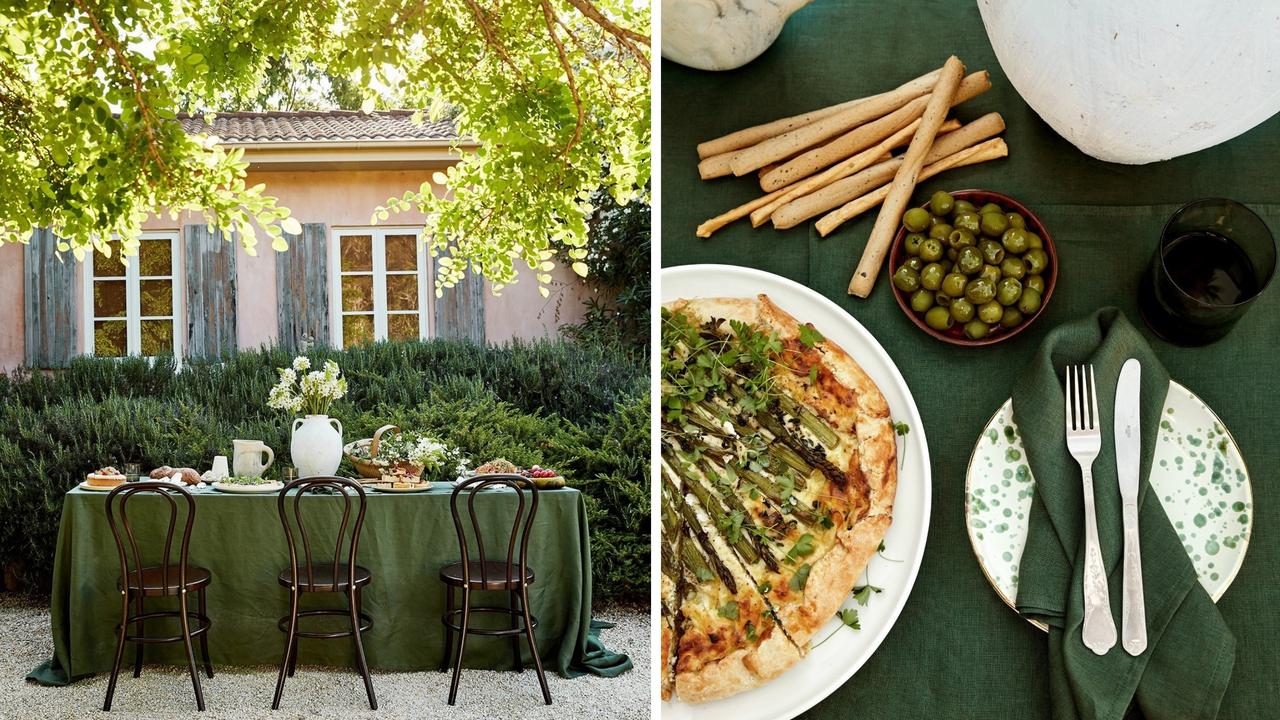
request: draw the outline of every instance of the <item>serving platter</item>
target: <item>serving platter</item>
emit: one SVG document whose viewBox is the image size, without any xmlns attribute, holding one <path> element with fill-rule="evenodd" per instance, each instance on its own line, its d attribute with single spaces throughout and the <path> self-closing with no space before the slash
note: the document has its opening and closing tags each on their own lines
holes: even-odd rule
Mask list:
<svg viewBox="0 0 1280 720">
<path fill-rule="evenodd" d="M 406 494 L 427 492 L 431 490 L 431 485 L 425 483 L 420 486 L 401 488 L 397 488 L 374 484 L 368 484 L 364 486 L 375 491 L 385 493 Z"/>
<path fill-rule="evenodd" d="M 1180 537 L 1205 590 L 1216 602 L 1232 583 L 1246 555 L 1253 523 L 1253 501 L 1249 475 L 1236 442 L 1217 415 L 1196 394 L 1172 380 L 1160 420 L 1150 483 Z M 972 454 L 966 474 L 966 526 L 976 556 L 990 584 L 1005 603 L 1016 608 L 1019 564 L 1027 536 L 1034 481 L 1013 415 L 1011 401 L 1006 401 L 985 426 Z"/>
<path fill-rule="evenodd" d="M 872 584 L 883 589 L 863 607 L 850 599 L 845 604 L 858 610 L 861 629 L 849 629 L 836 616 L 817 632 L 807 656 L 781 676 L 755 689 L 710 703 L 690 704 L 675 700 L 663 704 L 662 717 L 667 720 L 785 720 L 801 714 L 847 682 L 877 649 L 899 616 L 915 581 L 926 541 L 931 504 L 931 475 L 927 443 L 919 413 L 909 389 L 887 352 L 860 323 L 834 303 L 803 285 L 773 274 L 737 266 L 706 264 L 663 269 L 661 277 L 662 303 L 696 297 L 751 297 L 765 293 L 779 306 L 803 322 L 810 322 L 830 341 L 845 349 L 875 381 L 887 400 L 894 422 L 904 423 L 910 430 L 898 438 L 899 474 L 893 521 L 884 541 L 885 551 L 873 557 L 858 584 Z"/>
<path fill-rule="evenodd" d="M 219 482 L 215 482 L 210 486 L 215 490 L 221 492 L 235 494 L 267 494 L 276 493 L 284 488 L 284 484 L 280 482 L 276 482 L 260 485 L 246 485 L 224 484 Z"/>
<path fill-rule="evenodd" d="M 87 480 L 81 482 L 77 487 L 82 490 L 96 492 L 109 492 L 119 486 L 111 487 L 94 486 L 89 484 Z"/>
</svg>

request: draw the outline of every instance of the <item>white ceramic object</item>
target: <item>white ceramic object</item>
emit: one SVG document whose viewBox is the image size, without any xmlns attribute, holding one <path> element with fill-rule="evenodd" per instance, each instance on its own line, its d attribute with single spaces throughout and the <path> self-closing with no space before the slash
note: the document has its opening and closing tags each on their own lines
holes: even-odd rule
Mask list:
<svg viewBox="0 0 1280 720">
<path fill-rule="evenodd" d="M 213 460 L 211 471 L 213 480 L 219 480 L 229 476 L 229 471 L 228 458 L 223 455 L 216 455 Z"/>
<path fill-rule="evenodd" d="M 274 462 L 274 452 L 261 441 L 254 440 L 236 439 L 233 443 L 233 459 L 232 464 L 236 475 L 246 477 L 259 477 Z"/>
<path fill-rule="evenodd" d="M 775 40 L 789 17 L 796 11 L 808 4 L 811 0 L 662 0 L 662 54 L 665 58 L 684 65 L 704 70 L 728 70 L 744 65 L 763 53 Z"/>
<path fill-rule="evenodd" d="M 1280 111 L 1280 16 L 1274 4 L 1242 0 L 1076 0 L 1069 2 L 1027 2 L 1023 0 L 979 0 L 978 5 L 990 41 L 1002 68 L 1018 92 L 1046 123 L 1085 153 L 1100 160 L 1128 164 L 1142 164 L 1184 155 L 1230 140 Z"/>
<path fill-rule="evenodd" d="M 333 476 L 341 463 L 343 442 L 343 429 L 339 421 L 326 415 L 308 415 L 303 418 L 295 419 L 292 430 L 291 457 L 299 477 L 324 476 Z"/>
<path fill-rule="evenodd" d="M 892 524 L 884 540 L 885 552 L 874 555 L 857 585 L 870 584 L 882 588 L 863 607 L 850 598 L 843 607 L 857 609 L 861 627 L 858 631 L 845 626 L 834 616 L 816 633 L 807 656 L 783 675 L 755 689 L 720 700 L 695 705 L 674 700 L 662 705 L 663 720 L 788 720 L 807 710 L 845 683 L 870 658 L 895 623 L 911 591 L 920 565 L 927 537 L 931 504 L 931 468 L 924 428 L 910 391 L 889 355 L 867 329 L 835 303 L 799 283 L 758 270 L 726 265 L 689 265 L 661 271 L 662 302 L 695 297 L 752 297 L 763 292 L 790 314 L 819 328 L 825 337 L 847 351 L 873 379 L 884 394 L 894 420 L 906 424 L 910 431 L 898 438 L 898 482 Z"/>
<path fill-rule="evenodd" d="M 259 485 L 248 485 L 226 484 L 218 482 L 212 484 L 212 488 L 217 491 L 225 493 L 238 494 L 267 494 L 279 492 L 285 485 L 280 482 L 276 482 Z"/>
</svg>

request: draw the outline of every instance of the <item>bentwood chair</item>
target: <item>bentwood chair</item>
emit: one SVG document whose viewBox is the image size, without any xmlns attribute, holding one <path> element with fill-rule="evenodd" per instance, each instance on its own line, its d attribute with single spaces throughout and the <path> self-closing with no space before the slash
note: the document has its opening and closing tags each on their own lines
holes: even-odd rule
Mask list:
<svg viewBox="0 0 1280 720">
<path fill-rule="evenodd" d="M 332 639 L 353 637 L 357 668 L 364 682 L 370 708 L 374 710 L 378 707 L 360 634 L 372 629 L 373 621 L 362 609 L 361 591 L 371 582 L 371 572 L 355 563 L 366 509 L 366 495 L 360 484 L 350 479 L 326 476 L 313 476 L 298 479 L 288 484 L 278 495 L 278 509 L 290 553 L 290 566 L 279 574 L 278 582 L 290 591 L 290 613 L 278 621 L 279 628 L 286 633 L 285 649 L 280 668 L 272 709 L 279 709 L 286 677 L 292 677 L 296 670 L 299 638 Z M 303 497 L 312 494 L 307 503 L 310 513 L 316 513 L 327 500 L 335 508 L 341 502 L 342 516 L 333 543 L 321 543 L 313 555 L 312 536 L 307 530 L 302 509 Z M 340 593 L 346 597 L 348 608 L 299 611 L 300 596 L 305 593 Z M 316 616 L 346 616 L 350 623 L 350 631 L 319 632 L 299 630 L 300 619 Z M 323 557 L 332 546 L 331 559 L 317 561 L 316 556 Z M 344 556 L 343 545 L 349 548 Z M 303 553 L 299 558 L 299 543 Z"/>
<path fill-rule="evenodd" d="M 209 678 L 213 677 L 207 637 L 211 623 L 206 610 L 205 590 L 211 582 L 211 574 L 207 569 L 189 564 L 189 544 L 196 513 L 195 499 L 185 488 L 166 482 L 136 482 L 117 486 L 106 498 L 107 520 L 115 541 L 120 563 L 121 624 L 116 628 L 117 638 L 115 658 L 103 707 L 104 711 L 110 711 L 126 642 L 135 643 L 134 678 L 140 677 L 146 644 L 183 642 L 198 710 L 206 709 L 193 649 L 193 638 L 199 638 L 204 669 Z M 129 514 L 129 502 L 138 495 L 160 496 L 167 506 L 167 516 L 159 515 L 155 506 L 141 505 L 138 512 L 147 517 L 167 517 L 163 551 L 159 564 L 145 564 L 144 554 L 154 557 L 154 552 L 142 553 Z M 148 637 L 145 630 L 146 621 L 176 617 L 182 630 L 178 636 Z M 178 597 L 179 610 L 145 612 L 144 598 L 169 597 Z M 175 562 L 172 554 L 176 531 L 185 514 Z M 188 605 L 188 594 L 197 594 L 197 612 L 191 612 Z M 154 543 L 143 543 L 143 547 L 154 548 Z M 131 634 L 130 627 L 135 625 L 137 634 Z"/>
<path fill-rule="evenodd" d="M 494 474 L 477 476 L 457 485 L 451 495 L 451 510 L 461 552 L 461 561 L 441 568 L 440 577 L 446 588 L 446 613 L 441 619 L 446 628 L 446 647 L 440 670 L 446 669 L 451 655 L 453 660 L 453 672 L 448 701 L 448 705 L 454 705 L 459 685 L 466 635 L 510 637 L 514 671 L 522 672 L 520 636 L 524 634 L 531 654 L 544 700 L 549 706 L 552 702 L 534 636 L 537 620 L 530 614 L 528 588 L 536 578 L 528 563 L 528 542 L 538 504 L 537 488 L 520 475 Z M 475 508 L 477 493 L 487 488 L 509 488 L 515 491 L 513 502 L 518 502 L 510 534 L 506 539 L 506 554 L 503 560 L 493 560 L 486 553 L 482 529 Z M 509 593 L 510 607 L 471 606 L 471 592 L 477 590 Z M 469 626 L 472 612 L 506 615 L 510 618 L 509 628 L 477 628 Z M 465 496 L 471 534 L 477 553 L 475 560 L 470 554 L 467 527 L 459 512 L 459 499 Z M 461 589 L 462 599 L 460 608 L 455 607 L 455 588 Z M 455 634 L 457 638 L 456 654 L 452 651 Z M 526 491 L 530 500 L 526 515 Z"/>
</svg>

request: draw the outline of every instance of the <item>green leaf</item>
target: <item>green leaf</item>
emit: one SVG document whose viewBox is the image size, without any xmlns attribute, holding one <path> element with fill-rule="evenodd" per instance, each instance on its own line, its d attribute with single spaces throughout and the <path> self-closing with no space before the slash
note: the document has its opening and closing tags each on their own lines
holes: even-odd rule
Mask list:
<svg viewBox="0 0 1280 720">
<path fill-rule="evenodd" d="M 280 221 L 280 226 L 283 232 L 292 235 L 301 235 L 302 231 L 301 225 L 296 218 L 290 217 L 286 217 Z"/>
<path fill-rule="evenodd" d="M 793 562 L 801 558 L 811 556 L 815 550 L 815 539 L 813 535 L 809 533 L 804 533 L 795 543 L 787 555 L 787 559 Z"/>
<path fill-rule="evenodd" d="M 804 324 L 799 327 L 799 340 L 807 347 L 814 347 L 817 343 L 825 340 L 824 336 L 810 324 Z"/>
<path fill-rule="evenodd" d="M 894 422 L 894 429 L 895 433 L 899 436 L 904 436 L 908 434 L 910 430 L 909 426 L 905 423 L 901 422 Z"/>
<path fill-rule="evenodd" d="M 866 606 L 869 601 L 872 594 L 881 592 L 883 589 L 869 584 L 854 588 L 853 596 L 856 602 L 862 606 Z"/>
<path fill-rule="evenodd" d="M 739 607 L 736 601 L 729 601 L 718 609 L 718 615 L 727 619 L 736 620 L 739 616 Z"/>
<path fill-rule="evenodd" d="M 799 591 L 803 591 L 807 583 L 811 567 L 807 562 L 800 566 L 790 580 L 789 585 L 792 590 Z"/>
<path fill-rule="evenodd" d="M 840 611 L 839 615 L 843 624 L 851 629 L 860 630 L 860 624 L 857 610 L 853 608 L 845 608 Z"/>
</svg>

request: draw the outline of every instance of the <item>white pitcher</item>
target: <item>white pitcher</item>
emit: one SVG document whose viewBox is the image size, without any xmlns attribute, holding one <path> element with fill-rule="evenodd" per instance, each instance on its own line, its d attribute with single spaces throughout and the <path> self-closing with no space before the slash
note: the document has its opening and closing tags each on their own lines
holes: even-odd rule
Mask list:
<svg viewBox="0 0 1280 720">
<path fill-rule="evenodd" d="M 274 460 L 274 451 L 261 441 L 237 439 L 233 441 L 233 468 L 236 476 L 255 477 L 260 477 L 265 470 L 270 467 Z M 264 463 L 263 457 L 265 453 L 266 458 Z"/>
<path fill-rule="evenodd" d="M 342 424 L 337 419 L 324 415 L 308 415 L 303 418 L 295 419 L 292 428 L 291 453 L 293 464 L 297 469 L 299 477 L 321 476 L 331 476 L 335 474 L 342 460 L 343 432 Z"/>
</svg>

